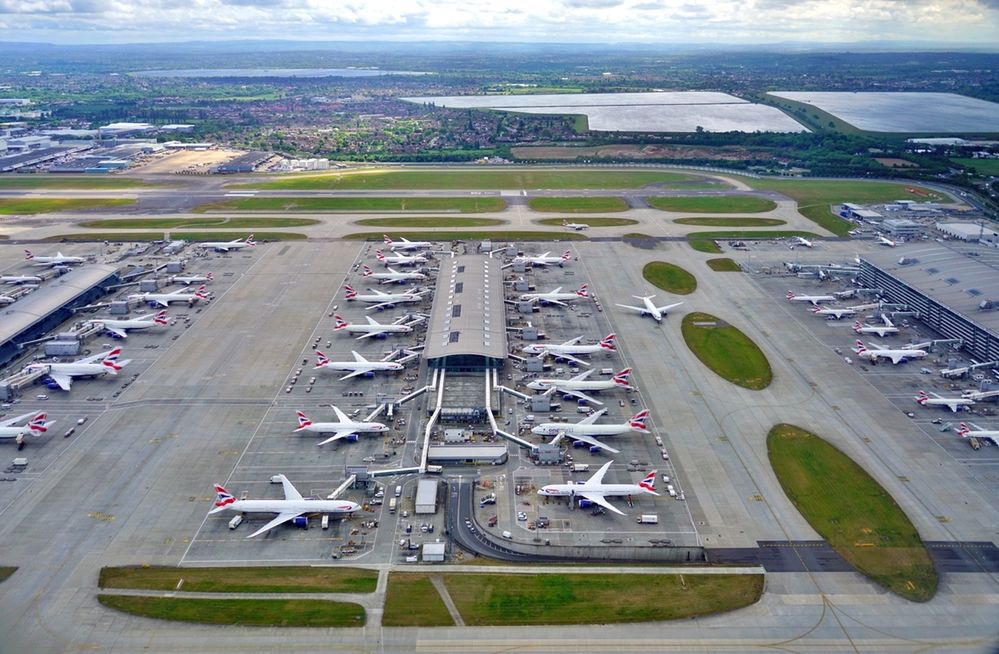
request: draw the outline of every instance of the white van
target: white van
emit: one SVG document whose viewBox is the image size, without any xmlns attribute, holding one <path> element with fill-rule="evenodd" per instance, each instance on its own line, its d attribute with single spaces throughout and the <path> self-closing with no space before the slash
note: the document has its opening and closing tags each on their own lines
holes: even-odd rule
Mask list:
<svg viewBox="0 0 999 654">
<path fill-rule="evenodd" d="M 230 530 L 234 530 L 242 523 L 243 519 L 243 515 L 237 515 L 229 521 L 228 526 Z"/>
</svg>

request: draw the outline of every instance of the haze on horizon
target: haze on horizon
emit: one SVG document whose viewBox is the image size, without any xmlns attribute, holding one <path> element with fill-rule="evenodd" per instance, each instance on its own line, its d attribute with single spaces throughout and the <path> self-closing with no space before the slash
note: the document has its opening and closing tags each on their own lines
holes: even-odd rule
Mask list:
<svg viewBox="0 0 999 654">
<path fill-rule="evenodd" d="M 787 43 L 824 45 L 869 43 L 922 43 L 967 48 L 996 48 L 999 34 L 999 0 L 492 0 L 487 8 L 465 0 L 189 0 L 0 0 L 0 40 L 11 42 L 44 42 L 60 44 L 93 44 L 274 39 L 309 41 L 391 40 L 404 41 L 481 41 L 498 42 L 768 45 Z"/>
</svg>

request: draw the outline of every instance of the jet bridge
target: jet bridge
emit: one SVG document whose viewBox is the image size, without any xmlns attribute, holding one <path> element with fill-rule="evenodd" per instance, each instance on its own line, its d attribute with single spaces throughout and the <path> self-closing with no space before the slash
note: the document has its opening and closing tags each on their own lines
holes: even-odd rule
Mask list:
<svg viewBox="0 0 999 654">
<path fill-rule="evenodd" d="M 30 371 L 23 370 L 8 377 L 0 381 L 0 400 L 9 402 L 19 393 L 21 389 L 32 384 L 43 377 L 49 374 L 50 366 L 46 365 L 42 365 Z"/>
</svg>

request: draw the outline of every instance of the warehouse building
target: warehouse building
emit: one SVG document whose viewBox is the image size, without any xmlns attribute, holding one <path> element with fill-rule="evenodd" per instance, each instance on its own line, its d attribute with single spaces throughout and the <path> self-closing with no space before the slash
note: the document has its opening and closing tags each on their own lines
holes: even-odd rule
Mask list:
<svg viewBox="0 0 999 654">
<path fill-rule="evenodd" d="M 438 481 L 431 479 L 424 479 L 419 481 L 415 501 L 415 514 L 436 514 L 437 506 Z"/>
<path fill-rule="evenodd" d="M 434 303 L 429 322 L 424 353 L 430 367 L 459 372 L 478 371 L 502 367 L 507 351 L 502 271 L 500 261 L 484 255 L 464 255 L 442 260 L 438 277 Z"/>
<path fill-rule="evenodd" d="M 961 339 L 963 348 L 970 356 L 983 361 L 999 360 L 999 312 L 991 309 L 999 303 L 999 254 L 987 248 L 978 248 L 972 256 L 936 244 L 908 247 L 905 257 L 899 258 L 897 252 L 884 252 L 861 257 L 859 280 L 867 288 L 880 288 L 890 302 L 908 305 L 910 310 L 918 312 L 920 320 L 948 339 Z"/>
<path fill-rule="evenodd" d="M 884 219 L 881 213 L 867 209 L 859 205 L 851 203 L 845 203 L 842 205 L 841 216 L 861 221 L 874 222 L 872 223 L 880 222 Z"/>
<path fill-rule="evenodd" d="M 508 449 L 506 445 L 471 445 L 449 446 L 429 445 L 428 462 L 438 464 L 477 466 L 482 465 L 499 465 L 506 462 L 508 455 Z"/>
<path fill-rule="evenodd" d="M 883 221 L 883 226 L 892 236 L 907 237 L 911 237 L 920 233 L 923 228 L 920 224 L 910 220 L 904 219 L 889 218 Z"/>
<path fill-rule="evenodd" d="M 965 241 L 976 242 L 980 241 L 986 244 L 994 246 L 999 246 L 999 232 L 987 227 L 982 223 L 965 223 L 956 222 L 952 223 L 936 223 L 936 229 L 949 237 Z"/>
</svg>

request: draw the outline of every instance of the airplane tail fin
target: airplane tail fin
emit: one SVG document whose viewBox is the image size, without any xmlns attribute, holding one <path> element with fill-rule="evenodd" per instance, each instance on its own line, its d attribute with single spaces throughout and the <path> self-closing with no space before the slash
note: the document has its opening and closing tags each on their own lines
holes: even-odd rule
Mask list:
<svg viewBox="0 0 999 654">
<path fill-rule="evenodd" d="M 105 371 L 111 374 L 116 375 L 123 368 L 123 364 L 120 364 L 114 360 L 105 359 L 100 363 L 105 369 Z"/>
<path fill-rule="evenodd" d="M 27 425 L 30 431 L 37 434 L 45 433 L 49 425 L 54 423 L 47 423 L 46 420 L 47 414 L 43 412 L 37 414 L 29 421 Z"/>
<path fill-rule="evenodd" d="M 393 242 L 387 234 L 383 234 L 383 241 L 386 246 L 387 247 L 392 248 L 393 244 Z"/>
<path fill-rule="evenodd" d="M 853 326 L 853 330 L 858 333 L 860 333 L 863 326 L 861 322 L 859 320 L 855 322 Z"/>
<path fill-rule="evenodd" d="M 209 513 L 216 513 L 223 510 L 228 506 L 236 501 L 235 497 L 221 485 L 215 483 L 214 490 L 216 494 L 216 500 L 214 503 L 214 507 Z"/>
<path fill-rule="evenodd" d="M 867 348 L 862 341 L 858 339 L 855 342 L 857 354 L 861 355 L 867 352 Z"/>
<path fill-rule="evenodd" d="M 914 398 L 916 402 L 924 406 L 929 399 L 927 394 L 924 390 L 919 390 L 917 394 Z"/>
<path fill-rule="evenodd" d="M 599 346 L 603 349 L 613 352 L 616 351 L 616 334 L 611 333 L 599 342 Z"/>
<path fill-rule="evenodd" d="M 160 325 L 168 325 L 168 314 L 167 310 L 160 310 L 153 318 L 153 323 Z"/>
<path fill-rule="evenodd" d="M 367 264 L 363 264 L 362 267 L 362 273 L 364 277 L 370 276 L 374 273 L 373 272 Z"/>
<path fill-rule="evenodd" d="M 121 347 L 116 347 L 108 352 L 103 358 L 104 361 L 117 361 L 122 352 Z"/>
<path fill-rule="evenodd" d="M 338 331 L 347 328 L 348 324 L 341 315 L 335 314 L 334 319 L 335 317 L 334 331 Z"/>
<path fill-rule="evenodd" d="M 252 235 L 251 233 L 245 240 L 246 245 L 250 247 L 254 247 L 256 244 L 253 233 Z"/>
<path fill-rule="evenodd" d="M 375 252 L 376 258 L 379 262 L 384 262 L 385 260 L 385 256 L 381 250 L 377 248 Z"/>
<path fill-rule="evenodd" d="M 810 311 L 814 314 L 818 314 L 821 309 L 817 306 L 813 306 Z"/>
<path fill-rule="evenodd" d="M 356 290 L 349 285 L 346 284 L 342 287 L 345 292 L 344 298 L 349 301 L 356 299 L 357 295 Z"/>
<path fill-rule="evenodd" d="M 649 410 L 643 410 L 632 417 L 628 423 L 631 428 L 643 431 L 648 431 L 646 425 L 649 415 Z"/>
<path fill-rule="evenodd" d="M 295 431 L 297 432 L 305 429 L 313 424 L 301 410 L 295 412 L 296 414 L 298 423 L 298 427 Z"/>
<path fill-rule="evenodd" d="M 317 361 L 315 367 L 315 368 L 319 368 L 325 366 L 330 362 L 327 356 L 322 353 L 323 352 L 316 350 Z"/>
<path fill-rule="evenodd" d="M 29 260 L 29 261 L 34 259 L 34 255 L 33 254 L 30 250 L 26 249 L 24 250 L 25 254 L 25 260 Z"/>
<path fill-rule="evenodd" d="M 796 296 L 794 292 L 790 290 L 788 290 L 786 295 L 786 299 L 789 301 L 793 300 Z"/>
<path fill-rule="evenodd" d="M 563 218 L 562 222 L 562 226 L 564 227 L 568 226 L 568 220 L 564 218 Z"/>
<path fill-rule="evenodd" d="M 568 261 L 571 257 L 571 250 L 567 250 L 562 254 L 561 259 L 564 262 Z"/>
<path fill-rule="evenodd" d="M 631 368 L 626 368 L 621 371 L 612 377 L 612 381 L 617 385 L 626 387 L 629 386 L 628 380 L 631 374 L 632 370 Z"/>
<path fill-rule="evenodd" d="M 643 480 L 639 484 L 640 487 L 646 491 L 655 492 L 655 486 L 656 476 L 658 471 L 654 470 L 647 474 Z"/>
<path fill-rule="evenodd" d="M 208 272 L 206 275 L 206 279 L 208 282 L 212 282 L 213 280 L 213 274 L 212 272 Z"/>
<path fill-rule="evenodd" d="M 202 283 L 195 292 L 194 296 L 198 298 L 203 300 L 208 299 L 207 290 L 207 286 Z"/>
<path fill-rule="evenodd" d="M 970 429 L 966 422 L 961 422 L 958 429 L 957 434 L 963 437 L 970 432 Z"/>
<path fill-rule="evenodd" d="M 582 298 L 589 298 L 588 288 L 588 284 L 582 284 L 578 290 L 576 291 L 576 295 Z"/>
</svg>

